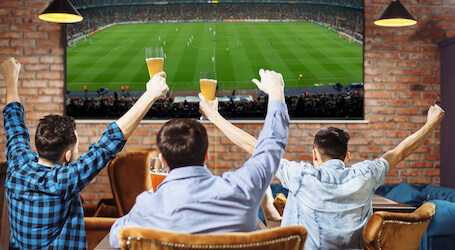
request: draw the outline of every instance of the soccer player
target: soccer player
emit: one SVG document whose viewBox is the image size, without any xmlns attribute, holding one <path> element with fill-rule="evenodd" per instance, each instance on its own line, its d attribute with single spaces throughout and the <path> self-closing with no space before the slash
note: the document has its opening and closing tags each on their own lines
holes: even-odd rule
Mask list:
<svg viewBox="0 0 455 250">
<path fill-rule="evenodd" d="M 164 72 L 157 73 L 147 84 L 146 90 L 131 109 L 115 122 L 110 124 L 106 129 L 99 142 L 92 144 L 86 153 L 79 157 L 79 140 L 74 119 L 68 116 L 54 115 L 47 115 L 39 121 L 35 136 L 35 145 L 38 153 L 32 151 L 29 140 L 29 134 L 24 122 L 24 108 L 20 102 L 17 85 L 21 64 L 13 58 L 8 58 L 1 66 L 1 70 L 6 80 L 6 105 L 3 112 L 6 135 L 7 177 L 5 186 L 9 209 L 9 218 L 11 230 L 9 249 L 87 249 L 83 215 L 82 202 L 79 193 L 122 149 L 124 145 L 155 100 L 164 95 L 168 90 Z"/>
</svg>

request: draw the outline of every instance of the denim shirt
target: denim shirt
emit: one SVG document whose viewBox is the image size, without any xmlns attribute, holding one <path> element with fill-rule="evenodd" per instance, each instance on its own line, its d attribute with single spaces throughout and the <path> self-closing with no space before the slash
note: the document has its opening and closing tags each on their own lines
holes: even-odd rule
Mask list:
<svg viewBox="0 0 455 250">
<path fill-rule="evenodd" d="M 388 162 L 382 158 L 371 161 L 369 160 L 354 164 L 347 168 L 342 160 L 331 160 L 324 162 L 319 169 L 308 163 L 303 162 L 299 163 L 282 159 L 278 171 L 283 187 L 289 189 L 288 197 L 283 216 L 282 226 L 293 225 L 302 225 L 306 227 L 308 234 L 304 249 L 363 249 L 363 229 L 372 213 L 372 197 L 376 189 L 383 183 L 389 168 Z"/>
</svg>

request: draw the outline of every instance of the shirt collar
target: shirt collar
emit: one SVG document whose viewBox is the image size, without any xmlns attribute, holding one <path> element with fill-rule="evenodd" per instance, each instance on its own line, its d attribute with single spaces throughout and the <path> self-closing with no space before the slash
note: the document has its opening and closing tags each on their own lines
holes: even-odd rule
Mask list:
<svg viewBox="0 0 455 250">
<path fill-rule="evenodd" d="M 339 169 L 345 169 L 345 165 L 344 162 L 338 159 L 332 159 L 323 163 L 320 167 L 321 168 Z"/>
<path fill-rule="evenodd" d="M 168 175 L 166 178 L 161 184 L 174 180 L 188 179 L 189 178 L 205 176 L 213 176 L 211 172 L 206 168 L 203 166 L 184 166 L 186 167 L 181 167 L 173 169 Z"/>
</svg>

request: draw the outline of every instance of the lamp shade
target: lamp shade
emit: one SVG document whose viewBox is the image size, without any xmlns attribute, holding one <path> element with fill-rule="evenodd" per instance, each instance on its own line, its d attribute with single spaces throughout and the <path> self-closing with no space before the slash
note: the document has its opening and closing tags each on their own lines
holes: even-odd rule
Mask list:
<svg viewBox="0 0 455 250">
<path fill-rule="evenodd" d="M 83 17 L 81 15 L 68 0 L 55 0 L 39 15 L 39 19 L 50 22 L 63 23 L 73 23 L 82 21 Z"/>
<path fill-rule="evenodd" d="M 374 22 L 375 25 L 389 27 L 401 27 L 414 25 L 418 22 L 412 16 L 400 2 L 399 0 L 392 0 L 392 1 L 385 11 L 384 11 L 380 17 L 380 18 L 375 21 Z"/>
</svg>

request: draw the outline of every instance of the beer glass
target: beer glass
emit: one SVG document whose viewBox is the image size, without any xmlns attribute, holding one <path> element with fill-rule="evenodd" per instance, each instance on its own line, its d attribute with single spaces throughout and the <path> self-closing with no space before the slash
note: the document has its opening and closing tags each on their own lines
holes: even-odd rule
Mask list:
<svg viewBox="0 0 455 250">
<path fill-rule="evenodd" d="M 157 188 L 169 173 L 169 169 L 164 167 L 164 165 L 159 158 L 160 157 L 151 157 L 150 164 L 150 175 L 152 184 L 153 192 L 156 192 Z"/>
<path fill-rule="evenodd" d="M 157 73 L 163 71 L 164 58 L 163 47 L 148 47 L 146 48 L 145 49 L 145 54 L 146 62 L 148 69 L 150 77 L 151 78 Z"/>
<path fill-rule="evenodd" d="M 200 89 L 202 94 L 206 99 L 210 100 L 214 100 L 215 98 L 215 94 L 216 90 L 217 82 L 216 72 L 208 71 L 204 71 L 206 72 L 200 72 Z"/>
</svg>

